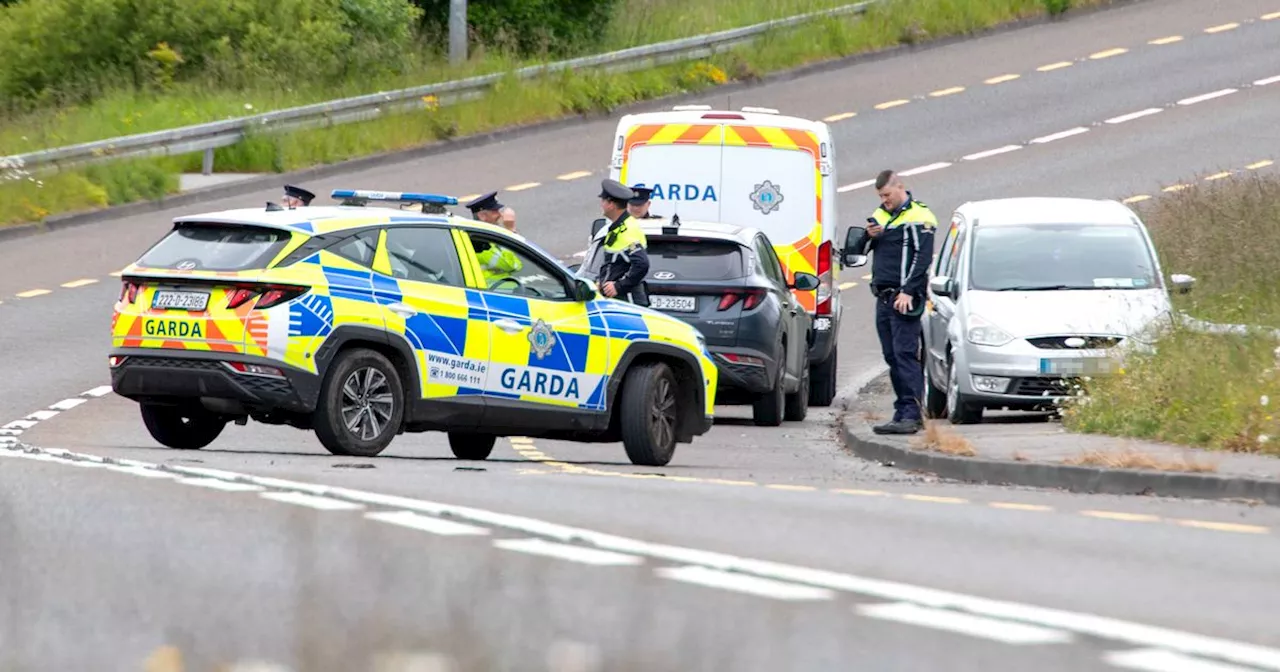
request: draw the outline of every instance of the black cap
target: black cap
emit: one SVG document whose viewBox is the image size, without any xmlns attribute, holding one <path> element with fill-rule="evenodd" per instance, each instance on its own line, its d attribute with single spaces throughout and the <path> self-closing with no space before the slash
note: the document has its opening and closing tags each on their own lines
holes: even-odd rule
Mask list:
<svg viewBox="0 0 1280 672">
<path fill-rule="evenodd" d="M 643 187 L 637 186 L 631 188 L 635 195 L 628 201 L 634 205 L 641 205 L 650 200 L 653 189 L 648 187 Z"/>
<path fill-rule="evenodd" d="M 304 205 L 309 205 L 316 195 L 309 191 L 293 185 L 284 185 L 284 195 L 301 199 Z"/>
<path fill-rule="evenodd" d="M 471 211 L 473 215 L 484 210 L 500 210 L 503 206 L 496 198 L 497 191 L 480 196 L 465 205 Z"/>
<path fill-rule="evenodd" d="M 635 198 L 636 194 L 632 189 L 615 180 L 610 179 L 606 179 L 601 182 L 602 190 L 599 196 L 601 198 L 609 198 L 624 201 L 628 201 Z"/>
</svg>

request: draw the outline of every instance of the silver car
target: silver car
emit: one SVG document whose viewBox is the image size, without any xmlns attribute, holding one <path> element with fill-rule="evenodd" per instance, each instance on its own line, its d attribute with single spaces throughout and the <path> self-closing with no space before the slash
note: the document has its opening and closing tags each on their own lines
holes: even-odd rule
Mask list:
<svg viewBox="0 0 1280 672">
<path fill-rule="evenodd" d="M 927 414 L 959 424 L 980 422 L 984 409 L 1050 410 L 1071 393 L 1072 382 L 1081 378 L 1115 373 L 1129 348 L 1147 348 L 1172 312 L 1169 292 L 1146 227 L 1132 210 L 1117 201 L 1068 198 L 1011 198 L 968 202 L 956 209 L 932 269 L 927 308 L 923 317 L 923 348 Z M 1189 291 L 1195 278 L 1175 274 L 1170 282 L 1178 292 Z"/>
</svg>

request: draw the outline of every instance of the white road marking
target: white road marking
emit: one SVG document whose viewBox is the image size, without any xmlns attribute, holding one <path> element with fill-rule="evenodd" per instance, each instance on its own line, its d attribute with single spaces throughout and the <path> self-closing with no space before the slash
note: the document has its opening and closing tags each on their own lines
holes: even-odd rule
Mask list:
<svg viewBox="0 0 1280 672">
<path fill-rule="evenodd" d="M 591 175 L 591 172 L 587 171 L 576 171 L 559 175 L 558 174 L 557 179 L 562 181 L 566 181 L 583 178 Z"/>
<path fill-rule="evenodd" d="M 490 533 L 487 529 L 432 517 L 424 516 L 412 511 L 395 511 L 393 512 L 373 512 L 365 514 L 365 518 L 417 530 L 445 536 L 470 535 L 485 535 Z"/>
<path fill-rule="evenodd" d="M 14 420 L 2 427 L 6 429 L 20 429 L 22 430 L 29 429 L 39 423 L 38 421 L 28 420 Z"/>
<path fill-rule="evenodd" d="M 96 398 L 104 396 L 112 392 L 113 390 L 112 386 L 108 385 L 96 387 L 83 393 L 85 395 Z"/>
<path fill-rule="evenodd" d="M 1184 99 L 1177 101 L 1177 105 L 1187 106 L 1226 96 L 1238 92 L 1237 88 L 1228 88 L 1209 93 Z"/>
<path fill-rule="evenodd" d="M 1006 145 L 1006 146 L 990 150 L 987 150 L 967 155 L 961 158 L 968 161 L 977 160 L 1010 152 L 1019 150 L 1023 148 L 1021 145 Z"/>
<path fill-rule="evenodd" d="M 542 539 L 530 538 L 513 540 L 507 539 L 494 541 L 494 546 L 502 549 L 572 561 L 590 565 L 605 566 L 638 565 L 643 563 L 643 558 L 633 555 L 584 547 L 548 542 Z"/>
<path fill-rule="evenodd" d="M 26 419 L 38 421 L 37 422 L 49 419 L 58 415 L 59 411 L 55 410 L 40 410 L 30 413 L 26 418 Z"/>
<path fill-rule="evenodd" d="M 1078 127 L 1068 130 L 1044 136 L 1029 141 L 1035 144 L 1042 144 L 1047 143 L 1088 132 L 1090 130 L 1086 127 Z"/>
<path fill-rule="evenodd" d="M 871 179 L 836 188 L 838 193 L 843 193 L 854 190 L 874 185 L 876 179 Z"/>
<path fill-rule="evenodd" d="M 106 468 L 112 471 L 148 478 L 159 479 L 173 479 L 178 476 L 172 473 L 159 470 L 135 466 L 106 465 Z"/>
<path fill-rule="evenodd" d="M 60 285 L 65 288 L 77 288 L 97 283 L 98 279 L 85 278 L 64 283 Z"/>
<path fill-rule="evenodd" d="M 899 176 L 911 176 L 934 171 L 948 167 L 952 165 L 950 162 L 938 162 L 900 172 Z"/>
<path fill-rule="evenodd" d="M 1258 80 L 1252 83 L 1256 86 L 1266 86 L 1275 83 L 1280 82 L 1280 76 L 1271 77 Z"/>
<path fill-rule="evenodd" d="M 1144 110 L 1114 117 L 1106 120 L 1105 123 L 1112 124 L 1118 124 L 1137 119 L 1163 112 L 1162 108 L 1149 108 Z"/>
<path fill-rule="evenodd" d="M 50 406 L 51 409 L 64 410 L 69 410 L 88 401 L 86 398 L 79 397 L 62 400 Z"/>
<path fill-rule="evenodd" d="M 855 112 L 846 112 L 828 116 L 823 118 L 823 122 L 832 123 L 851 118 L 857 115 Z"/>
<path fill-rule="evenodd" d="M 665 567 L 656 569 L 655 573 L 660 577 L 703 586 L 729 590 L 761 597 L 792 601 L 805 601 L 830 600 L 834 598 L 834 592 L 828 589 L 789 583 L 742 574 L 722 571 L 706 567 L 691 565 L 677 568 Z"/>
<path fill-rule="evenodd" d="M 324 511 L 349 510 L 364 508 L 363 505 L 347 501 L 339 500 L 296 492 L 269 492 L 259 495 L 264 499 L 303 506 Z"/>
<path fill-rule="evenodd" d="M 885 604 L 859 605 L 854 609 L 863 616 L 953 632 L 1002 642 L 1006 644 L 1042 644 L 1070 642 L 1073 638 L 1070 633 L 1041 627 L 919 605 L 907 602 Z"/>
<path fill-rule="evenodd" d="M 1151 648 L 1118 652 L 1109 652 L 1104 655 L 1104 661 L 1113 666 L 1147 672 L 1251 672 L 1247 668 L 1196 659 L 1179 653 L 1162 649 Z"/>
<path fill-rule="evenodd" d="M 1236 22 L 1233 22 L 1211 27 L 1204 29 L 1204 32 L 1212 34 L 1225 31 L 1232 30 L 1239 27 L 1241 25 Z"/>
<path fill-rule="evenodd" d="M 234 482 L 213 478 L 194 477 L 181 479 L 177 481 L 179 484 L 201 487 L 230 492 L 257 492 L 262 491 L 266 488 L 255 484 Z"/>
<path fill-rule="evenodd" d="M 541 182 L 528 182 L 506 187 L 506 191 L 516 192 L 533 188 L 541 185 Z"/>
</svg>

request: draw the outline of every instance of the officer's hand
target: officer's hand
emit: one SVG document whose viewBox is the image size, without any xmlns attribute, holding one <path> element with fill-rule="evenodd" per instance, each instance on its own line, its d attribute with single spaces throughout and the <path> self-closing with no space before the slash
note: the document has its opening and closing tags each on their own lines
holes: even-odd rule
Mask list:
<svg viewBox="0 0 1280 672">
<path fill-rule="evenodd" d="M 913 297 L 904 293 L 900 293 L 895 297 L 894 304 L 894 309 L 901 313 L 905 314 L 911 310 L 913 305 Z"/>
<path fill-rule="evenodd" d="M 607 297 L 611 298 L 616 296 L 617 292 L 613 281 L 607 281 L 601 286 L 601 290 L 603 294 Z"/>
<path fill-rule="evenodd" d="M 515 231 L 515 214 L 514 210 L 506 206 L 502 211 L 501 216 L 501 224 L 510 231 Z"/>
<path fill-rule="evenodd" d="M 866 230 L 868 235 L 873 238 L 880 236 L 883 230 L 879 224 L 868 224 Z"/>
</svg>

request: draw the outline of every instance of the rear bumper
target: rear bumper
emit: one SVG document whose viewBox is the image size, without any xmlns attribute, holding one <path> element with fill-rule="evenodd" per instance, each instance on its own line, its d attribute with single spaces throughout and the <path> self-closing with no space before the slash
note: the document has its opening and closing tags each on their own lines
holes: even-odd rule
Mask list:
<svg viewBox="0 0 1280 672">
<path fill-rule="evenodd" d="M 111 356 L 125 358 L 111 370 L 112 388 L 117 394 L 133 400 L 165 403 L 208 399 L 237 402 L 247 410 L 269 411 L 278 410 L 309 414 L 316 407 L 321 381 L 319 375 L 288 366 L 279 361 L 260 357 L 230 354 L 142 348 L 117 348 L 110 351 Z M 284 377 L 240 373 L 227 366 L 230 361 L 272 367 L 284 372 Z"/>
<path fill-rule="evenodd" d="M 717 399 L 721 398 L 722 394 L 732 392 L 743 392 L 753 394 L 760 394 L 770 391 L 779 364 L 771 355 L 749 348 L 708 346 L 708 349 L 718 369 Z M 747 364 L 730 361 L 724 355 L 735 355 L 758 358 L 764 365 Z"/>
<path fill-rule="evenodd" d="M 834 315 L 812 316 L 812 325 L 813 341 L 809 348 L 808 357 L 810 365 L 815 365 L 825 361 L 829 358 L 836 345 L 838 328 L 838 317 Z"/>
</svg>

